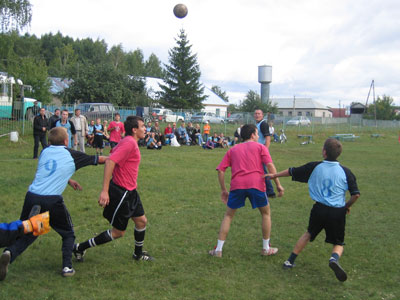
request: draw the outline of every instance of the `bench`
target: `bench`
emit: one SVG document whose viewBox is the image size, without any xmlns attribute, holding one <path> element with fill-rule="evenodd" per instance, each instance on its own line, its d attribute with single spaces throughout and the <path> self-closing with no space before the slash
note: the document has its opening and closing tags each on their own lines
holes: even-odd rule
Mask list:
<svg viewBox="0 0 400 300">
<path fill-rule="evenodd" d="M 311 135 L 299 135 L 296 137 L 301 138 L 303 139 L 303 143 L 302 141 L 301 145 L 311 144 L 314 144 L 313 140 L 313 136 Z"/>
<path fill-rule="evenodd" d="M 358 136 L 353 135 L 355 134 L 337 134 L 333 136 L 330 136 L 330 138 L 332 138 L 336 139 L 340 141 L 354 141 L 360 137 Z"/>
</svg>

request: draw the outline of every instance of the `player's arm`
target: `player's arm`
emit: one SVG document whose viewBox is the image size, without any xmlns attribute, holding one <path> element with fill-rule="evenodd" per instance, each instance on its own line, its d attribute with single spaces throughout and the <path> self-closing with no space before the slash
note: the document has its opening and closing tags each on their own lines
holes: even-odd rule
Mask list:
<svg viewBox="0 0 400 300">
<path fill-rule="evenodd" d="M 109 201 L 109 192 L 108 194 L 110 179 L 111 181 L 113 171 L 115 167 L 116 163 L 110 159 L 107 159 L 105 163 L 104 173 L 103 180 L 103 186 L 98 202 L 100 206 L 104 207 L 108 205 Z"/>
<path fill-rule="evenodd" d="M 218 169 L 218 179 L 221 189 L 221 201 L 225 204 L 227 204 L 228 200 L 228 196 L 229 194 L 226 188 L 225 183 L 225 171 L 221 170 Z"/>
<path fill-rule="evenodd" d="M 279 197 L 283 196 L 284 192 L 284 189 L 280 183 L 280 182 L 276 175 L 275 177 L 271 177 L 271 179 L 273 179 L 275 183 L 276 187 L 278 191 L 278 197 Z M 276 169 L 273 163 L 268 163 L 266 166 L 268 170 L 268 173 L 275 174 L 276 174 Z"/>
<path fill-rule="evenodd" d="M 264 177 L 270 177 L 268 178 L 274 179 L 280 177 L 286 177 L 291 176 L 289 172 L 289 169 L 282 171 L 278 173 L 274 173 L 264 174 Z"/>
<path fill-rule="evenodd" d="M 75 190 L 82 190 L 82 188 L 80 184 L 76 181 L 71 179 L 69 179 L 68 184 Z"/>
<path fill-rule="evenodd" d="M 98 164 L 105 164 L 105 163 L 108 158 L 108 156 L 98 156 Z"/>
<path fill-rule="evenodd" d="M 349 201 L 347 201 L 345 206 L 347 210 L 347 214 L 351 213 L 350 212 L 351 207 L 357 200 L 360 196 L 360 194 L 355 194 L 353 195 L 352 195 Z"/>
</svg>

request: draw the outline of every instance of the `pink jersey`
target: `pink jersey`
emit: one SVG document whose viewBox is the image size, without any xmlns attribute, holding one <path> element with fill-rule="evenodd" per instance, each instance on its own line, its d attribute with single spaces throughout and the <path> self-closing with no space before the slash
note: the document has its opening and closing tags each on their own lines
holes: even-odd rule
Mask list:
<svg viewBox="0 0 400 300">
<path fill-rule="evenodd" d="M 217 170 L 225 171 L 229 167 L 231 167 L 231 180 L 230 191 L 240 189 L 248 189 L 253 188 L 265 192 L 266 190 L 265 179 L 262 177 L 264 174 L 263 164 L 273 163 L 268 150 L 265 146 L 256 142 L 244 142 L 246 143 L 237 144 L 227 152 L 219 165 L 218 164 Z"/>
<path fill-rule="evenodd" d="M 121 139 L 121 135 L 126 132 L 125 131 L 123 122 L 121 122 L 111 121 L 107 129 L 109 131 L 110 135 L 110 141 L 114 142 L 119 143 Z M 113 128 L 116 128 L 113 130 L 109 130 Z"/>
<path fill-rule="evenodd" d="M 136 189 L 137 185 L 137 178 L 139 170 L 139 167 L 141 156 L 137 142 L 132 136 L 127 136 L 118 143 L 118 144 L 112 151 L 109 157 L 112 161 L 116 163 L 113 173 L 113 182 L 118 185 L 130 191 Z"/>
</svg>

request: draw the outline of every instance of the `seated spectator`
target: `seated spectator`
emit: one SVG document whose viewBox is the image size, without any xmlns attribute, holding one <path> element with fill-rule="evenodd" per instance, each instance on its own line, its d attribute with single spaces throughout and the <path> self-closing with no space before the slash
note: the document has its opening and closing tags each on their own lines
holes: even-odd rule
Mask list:
<svg viewBox="0 0 400 300">
<path fill-rule="evenodd" d="M 272 138 L 273 136 L 274 142 L 279 142 L 279 138 L 277 134 L 275 133 L 274 129 L 273 124 L 272 122 L 268 122 L 269 128 L 269 132 L 271 136 Z"/>
<path fill-rule="evenodd" d="M 155 136 L 155 132 L 150 132 L 150 134 L 145 138 L 145 142 L 147 147 L 147 149 L 154 149 L 161 150 L 162 146 L 161 141 L 157 141 Z"/>
<path fill-rule="evenodd" d="M 177 138 L 179 143 L 182 144 L 190 145 L 191 139 L 190 141 L 190 137 L 188 135 L 187 131 L 185 127 L 185 122 L 181 122 L 181 126 L 178 129 L 178 133 Z"/>
<path fill-rule="evenodd" d="M 202 145 L 203 149 L 209 149 L 211 150 L 215 148 L 215 144 L 213 143 L 211 139 L 209 139 L 206 143 Z"/>
<path fill-rule="evenodd" d="M 198 143 L 197 144 L 201 146 L 203 144 L 203 140 L 201 132 L 200 125 L 198 124 L 197 123 L 194 129 L 193 138 L 193 140 Z"/>
<path fill-rule="evenodd" d="M 87 146 L 89 147 L 93 146 L 94 134 L 94 130 L 95 122 L 93 119 L 88 126 L 87 141 Z"/>
<path fill-rule="evenodd" d="M 178 130 L 176 126 L 176 123 L 173 123 L 172 126 L 172 132 L 175 137 L 179 136 L 178 135 Z"/>
<path fill-rule="evenodd" d="M 157 141 L 160 141 L 162 145 L 165 145 L 165 138 L 160 129 L 159 123 L 160 122 L 156 121 L 154 126 L 151 131 L 155 133 L 155 137 Z"/>
<path fill-rule="evenodd" d="M 232 145 L 232 146 L 236 144 L 241 142 L 241 138 L 240 136 L 241 128 L 243 127 L 243 123 L 242 125 L 239 125 L 241 126 L 237 128 L 234 133 L 234 139 Z"/>
<path fill-rule="evenodd" d="M 228 148 L 229 146 L 229 140 L 225 137 L 223 133 L 222 134 L 221 132 L 220 137 L 219 143 L 220 147 L 224 148 Z"/>
<path fill-rule="evenodd" d="M 221 145 L 220 138 L 216 132 L 214 132 L 214 134 L 211 139 L 211 140 L 214 144 L 214 148 L 221 147 L 222 147 Z"/>
<path fill-rule="evenodd" d="M 172 128 L 170 123 L 168 123 L 168 124 L 164 131 L 165 142 L 166 144 L 170 144 L 170 141 L 174 135 L 173 132 Z"/>
<path fill-rule="evenodd" d="M 188 122 L 188 126 L 186 128 L 187 134 L 190 140 L 190 144 L 193 145 L 197 144 L 196 143 L 195 139 L 193 135 L 194 135 L 194 132 L 195 128 L 193 127 L 191 122 Z"/>
</svg>

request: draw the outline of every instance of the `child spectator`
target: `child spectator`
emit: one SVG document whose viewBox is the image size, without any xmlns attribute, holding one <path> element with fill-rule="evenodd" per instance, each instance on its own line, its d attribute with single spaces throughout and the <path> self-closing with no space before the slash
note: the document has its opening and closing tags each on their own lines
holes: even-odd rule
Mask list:
<svg viewBox="0 0 400 300">
<path fill-rule="evenodd" d="M 204 141 L 207 142 L 208 140 L 208 139 L 210 132 L 211 128 L 209 124 L 208 125 L 208 121 L 205 121 L 205 125 L 203 127 Z"/>
<path fill-rule="evenodd" d="M 113 148 L 119 143 L 121 139 L 124 135 L 125 134 L 124 123 L 120 121 L 120 115 L 121 114 L 117 113 L 115 115 L 115 120 L 109 123 L 108 130 L 110 133 L 110 144 L 111 148 Z"/>
<path fill-rule="evenodd" d="M 164 131 L 165 140 L 166 144 L 170 144 L 170 141 L 174 135 L 173 132 L 172 128 L 170 123 L 168 123 L 168 124 Z"/>
<path fill-rule="evenodd" d="M 155 132 L 151 132 L 145 139 L 145 144 L 146 142 L 147 149 L 154 149 L 161 150 L 162 146 L 162 145 L 161 141 L 157 141 L 156 137 L 155 136 Z"/>
<path fill-rule="evenodd" d="M 96 153 L 102 155 L 103 149 L 104 147 L 103 142 L 104 132 L 104 128 L 102 124 L 101 125 L 101 120 L 102 119 L 98 118 L 96 119 L 96 123 L 94 127 L 94 143 L 93 141 L 94 146 L 96 149 Z"/>
<path fill-rule="evenodd" d="M 94 136 L 94 130 L 95 122 L 93 119 L 88 126 L 87 143 L 88 146 L 93 146 Z"/>
</svg>

